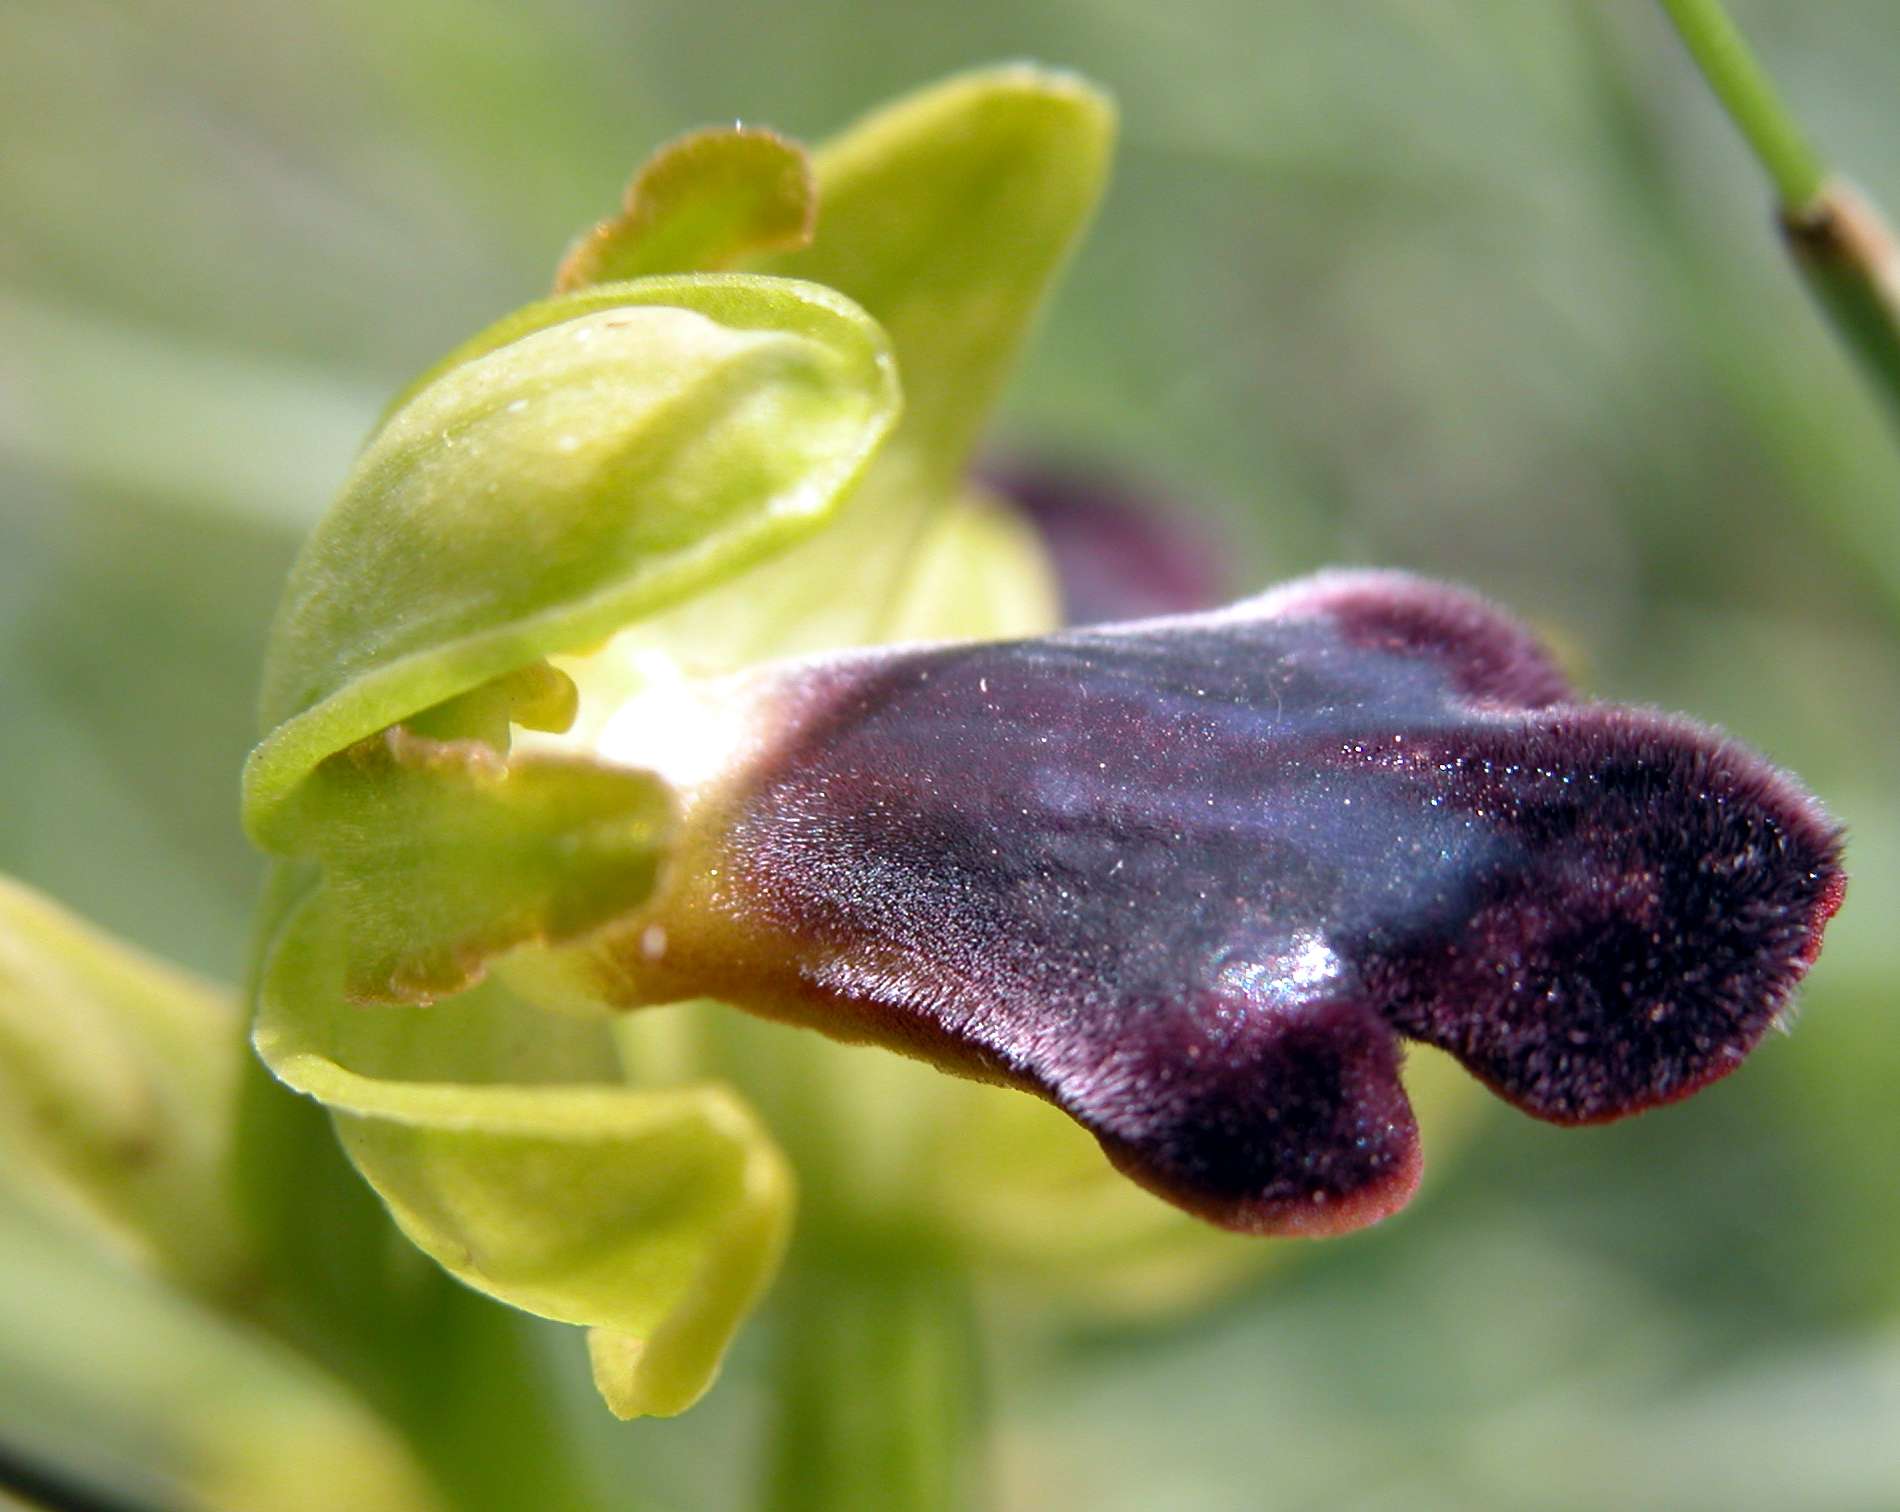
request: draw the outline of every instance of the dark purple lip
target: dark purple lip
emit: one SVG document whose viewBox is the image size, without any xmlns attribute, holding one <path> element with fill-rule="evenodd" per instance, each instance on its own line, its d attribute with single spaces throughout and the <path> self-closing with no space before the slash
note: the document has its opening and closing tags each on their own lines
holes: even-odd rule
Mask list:
<svg viewBox="0 0 1900 1512">
<path fill-rule="evenodd" d="M 1576 701 L 1556 664 L 1523 627 L 1470 594 L 1393 573 L 1332 573 L 1224 610 L 999 644 L 903 648 L 790 667 L 767 682 L 775 734 L 710 808 L 713 885 L 692 883 L 661 906 L 680 915 L 661 993 L 690 981 L 746 1007 L 1033 1090 L 1070 1112 L 1135 1180 L 1216 1223 L 1254 1233 L 1335 1234 L 1387 1216 L 1409 1198 L 1420 1168 L 1415 1125 L 1398 1076 L 1405 1038 L 1442 1047 L 1518 1108 L 1561 1124 L 1605 1121 L 1676 1099 L 1733 1070 L 1786 1006 L 1843 894 L 1839 831 L 1797 782 L 1710 729 L 1647 711 Z"/>
</svg>

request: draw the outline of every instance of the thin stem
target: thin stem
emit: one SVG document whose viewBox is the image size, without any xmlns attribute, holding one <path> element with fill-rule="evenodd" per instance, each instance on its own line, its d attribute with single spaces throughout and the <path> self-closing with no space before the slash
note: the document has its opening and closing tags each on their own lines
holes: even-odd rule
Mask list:
<svg viewBox="0 0 1900 1512">
<path fill-rule="evenodd" d="M 1877 207 L 1849 183 L 1830 179 L 1807 212 L 1783 214 L 1782 227 L 1789 249 L 1813 293 L 1887 405 L 1891 416 L 1900 423 L 1900 247 Z"/>
<path fill-rule="evenodd" d="M 972 1503 L 972 1441 L 978 1431 L 977 1354 L 965 1279 L 956 1260 L 924 1245 L 857 1255 L 830 1242 L 804 1245 L 783 1281 L 774 1424 L 763 1506 L 770 1512 L 958 1512 Z"/>
<path fill-rule="evenodd" d="M 1802 215 L 1815 203 L 1827 178 L 1824 163 L 1780 99 L 1771 81 L 1718 0 L 1659 0 L 1716 95 L 1773 182 L 1784 211 Z"/>
<path fill-rule="evenodd" d="M 1900 422 L 1900 246 L 1875 204 L 1830 172 L 1780 100 L 1768 78 L 1718 0 L 1659 0 L 1712 88 L 1775 185 L 1782 231 L 1794 261 L 1820 305 L 1895 420 Z"/>
<path fill-rule="evenodd" d="M 410 1361 L 411 1391 L 393 1419 L 457 1512 L 601 1512 L 606 1503 L 591 1478 L 527 1332 L 535 1323 L 435 1272 L 430 1279 L 440 1295 L 433 1301 L 438 1313 L 423 1359 Z"/>
</svg>

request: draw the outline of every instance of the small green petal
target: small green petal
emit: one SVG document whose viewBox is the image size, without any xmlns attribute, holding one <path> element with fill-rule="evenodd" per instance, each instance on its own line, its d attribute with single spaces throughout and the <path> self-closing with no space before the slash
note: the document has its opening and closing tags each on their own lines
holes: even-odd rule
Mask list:
<svg viewBox="0 0 1900 1512">
<path fill-rule="evenodd" d="M 26 888 L 0 878 L 0 1175 L 19 1188 L 44 1188 L 100 1225 L 113 1239 L 189 1283 L 213 1291 L 230 1287 L 243 1265 L 223 1181 L 237 1068 L 238 1028 L 231 1006 L 214 990 L 107 937 Z"/>
<path fill-rule="evenodd" d="M 653 889 L 671 816 L 670 794 L 659 780 L 574 757 L 499 753 L 479 740 L 432 741 L 398 726 L 324 760 L 297 797 L 324 868 L 325 889 L 345 920 L 346 994 L 355 1002 L 430 1002 L 479 981 L 489 958 L 518 944 L 569 940 L 641 904 Z"/>
<path fill-rule="evenodd" d="M 599 1347 L 603 1392 L 617 1412 L 669 1414 L 686 1409 L 710 1384 L 728 1340 L 776 1269 L 790 1222 L 792 1178 L 776 1148 L 738 1097 L 716 1084 L 643 1092 L 612 1084 L 488 1084 L 410 1079 L 441 1064 L 437 1045 L 452 1046 L 468 1015 L 482 1016 L 487 987 L 433 1009 L 354 1007 L 344 1002 L 339 927 L 318 894 L 294 912 L 265 966 L 253 1042 L 275 1076 L 329 1108 L 346 1151 L 408 1237 L 461 1282 L 525 1311 L 623 1336 Z"/>
<path fill-rule="evenodd" d="M 598 225 L 569 251 L 556 274 L 555 291 L 664 273 L 724 270 L 744 258 L 798 248 L 810 240 L 817 212 L 817 192 L 809 161 L 801 146 L 770 131 L 735 127 L 700 130 L 662 146 L 642 167 L 629 186 L 621 214 Z"/>
<path fill-rule="evenodd" d="M 823 524 L 894 421 L 900 401 L 883 335 L 853 304 L 827 291 L 782 280 L 708 275 L 605 286 L 522 310 L 441 364 L 381 427 L 295 565 L 271 640 L 262 705 L 268 736 L 247 767 L 246 822 L 265 847 L 291 853 L 307 848 L 286 805 L 293 791 L 325 756 L 546 655 L 602 641 L 629 621 L 724 577 Z"/>
<path fill-rule="evenodd" d="M 531 662 L 409 717 L 403 723 L 411 733 L 439 740 L 473 739 L 504 752 L 509 748 L 512 726 L 557 733 L 570 728 L 578 711 L 578 691 L 571 679 L 546 662 Z"/>
</svg>

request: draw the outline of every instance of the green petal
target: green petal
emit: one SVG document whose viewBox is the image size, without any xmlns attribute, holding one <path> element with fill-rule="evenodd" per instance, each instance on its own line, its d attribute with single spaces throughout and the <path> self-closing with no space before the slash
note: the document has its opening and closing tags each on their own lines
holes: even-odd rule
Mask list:
<svg viewBox="0 0 1900 1512">
<path fill-rule="evenodd" d="M 107 937 L 25 888 L 0 878 L 0 1172 L 10 1184 L 58 1196 L 139 1256 L 208 1291 L 232 1286 L 243 1265 L 223 1180 L 235 1088 L 239 1031 L 230 1005 L 214 990 Z"/>
<path fill-rule="evenodd" d="M 726 269 L 747 257 L 794 249 L 810 240 L 817 212 L 816 187 L 807 155 L 797 144 L 766 130 L 735 127 L 707 129 L 689 134 L 658 149 L 629 184 L 622 214 L 601 223 L 570 250 L 556 274 L 555 291 L 658 274 Z"/>
<path fill-rule="evenodd" d="M 709 275 L 605 286 L 522 310 L 442 363 L 382 426 L 294 566 L 268 652 L 262 708 L 268 735 L 247 766 L 246 817 L 254 837 L 280 852 L 302 848 L 286 800 L 321 759 L 416 713 L 545 656 L 601 640 L 640 615 L 726 576 L 821 525 L 893 423 L 899 406 L 894 371 L 881 332 L 853 305 L 828 291 L 781 280 Z"/>
<path fill-rule="evenodd" d="M 318 894 L 294 912 L 265 967 L 254 1039 L 262 1059 L 283 1082 L 328 1106 L 347 1152 L 407 1236 L 460 1281 L 525 1311 L 619 1335 L 594 1347 L 603 1394 L 622 1415 L 684 1411 L 710 1384 L 728 1340 L 777 1267 L 789 1223 L 792 1180 L 782 1158 L 743 1103 L 714 1084 L 640 1093 L 617 1085 L 477 1084 L 419 1078 L 442 1075 L 470 1021 L 494 1023 L 489 986 L 437 1008 L 357 1008 L 344 1003 L 339 928 Z M 502 1064 L 492 1042 L 476 1058 L 491 1072 Z"/>
<path fill-rule="evenodd" d="M 509 748 L 514 725 L 538 731 L 559 732 L 570 728 L 578 711 L 578 692 L 572 680 L 546 662 L 531 662 L 409 717 L 403 723 L 411 733 L 439 740 L 473 739 L 502 752 Z"/>
<path fill-rule="evenodd" d="M 505 758 L 480 740 L 435 741 L 396 727 L 325 760 L 298 796 L 324 867 L 325 889 L 345 920 L 346 994 L 353 1000 L 431 1002 L 479 981 L 489 958 L 518 944 L 570 940 L 639 905 L 652 891 L 671 814 L 670 796 L 659 780 L 574 757 L 518 754 Z"/>
<path fill-rule="evenodd" d="M 763 270 L 825 284 L 861 304 L 889 333 L 905 380 L 907 409 L 899 440 L 904 447 L 932 458 L 941 477 L 959 471 L 1054 278 L 1093 212 L 1105 181 L 1115 129 L 1113 106 L 1101 92 L 1073 74 L 1019 65 L 971 72 L 907 96 L 865 118 L 816 154 L 820 223 L 812 246 L 760 265 Z"/>
</svg>

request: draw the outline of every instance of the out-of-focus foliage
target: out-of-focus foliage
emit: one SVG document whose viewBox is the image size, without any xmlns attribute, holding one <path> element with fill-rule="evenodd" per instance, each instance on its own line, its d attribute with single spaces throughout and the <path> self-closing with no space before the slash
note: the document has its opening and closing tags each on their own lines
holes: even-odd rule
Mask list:
<svg viewBox="0 0 1900 1512">
<path fill-rule="evenodd" d="M 171 1279 L 219 1294 L 243 1286 L 241 1246 L 229 1229 L 221 1177 L 227 1159 L 239 1049 L 234 1007 L 213 989 L 122 948 L 16 884 L 0 880 L 0 1143 L 8 1156 L 0 1187 L 38 1193 Z"/>
<path fill-rule="evenodd" d="M 1242 1509 L 1274 1504 L 1407 1508 L 1870 1508 L 1899 1502 L 1900 1312 L 1896 977 L 1900 977 L 1900 804 L 1889 775 L 1900 730 L 1900 450 L 1774 245 L 1763 189 L 1656 15 L 1588 0 L 1148 5 L 1131 0 L 723 7 L 579 0 L 508 9 L 465 0 L 133 7 L 102 0 L 11 0 L 0 23 L 0 865 L 133 941 L 230 979 L 259 875 L 234 813 L 265 627 L 295 545 L 340 482 L 384 398 L 455 341 L 545 287 L 550 251 L 610 207 L 633 162 L 685 124 L 743 118 L 816 140 L 871 103 L 978 60 L 1024 54 L 1076 67 L 1119 93 L 1125 133 L 1108 206 L 1004 405 L 1012 441 L 1148 475 L 1227 532 L 1236 590 L 1328 561 L 1381 562 L 1464 580 L 1540 619 L 1595 689 L 1712 718 L 1800 772 L 1850 826 L 1851 889 L 1792 1036 L 1696 1102 L 1627 1127 L 1565 1134 L 1498 1111 L 1404 1218 L 1300 1260 L 1189 1323 L 1073 1333 L 998 1297 L 1000 1478 L 1008 1507 Z M 1875 0 L 1803 8 L 1759 2 L 1737 14 L 1827 152 L 1888 206 L 1900 205 L 1900 147 L 1891 82 L 1900 14 Z M 744 1347 L 719 1391 L 679 1423 L 617 1426 L 599 1414 L 579 1370 L 551 1371 L 601 1471 L 682 1510 L 741 1505 L 761 1390 Z M 27 1316 L 146 1317 L 131 1281 L 63 1266 L 61 1232 L 1 1211 L 7 1298 Z M 66 1393 L 27 1332 L 0 1328 L 0 1380 L 49 1382 L 17 1421 L 51 1454 L 105 1420 L 139 1458 L 138 1422 Z M 131 1322 L 112 1331 L 135 1403 L 173 1335 Z"/>
<path fill-rule="evenodd" d="M 395 1435 L 308 1363 L 147 1277 L 132 1275 L 78 1246 L 41 1215 L 0 1198 L 0 1326 L 7 1340 L 6 1371 L 0 1378 L 0 1415 L 10 1447 L 24 1444 L 76 1467 L 80 1483 L 108 1486 L 140 1505 L 201 1507 L 221 1512 L 328 1512 L 342 1505 L 365 1512 L 436 1512 L 440 1504 Z M 0 1495 L 2 1507 L 31 1506 Z"/>
</svg>

